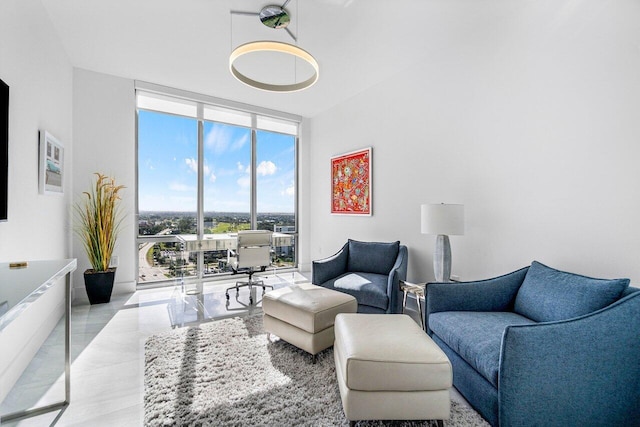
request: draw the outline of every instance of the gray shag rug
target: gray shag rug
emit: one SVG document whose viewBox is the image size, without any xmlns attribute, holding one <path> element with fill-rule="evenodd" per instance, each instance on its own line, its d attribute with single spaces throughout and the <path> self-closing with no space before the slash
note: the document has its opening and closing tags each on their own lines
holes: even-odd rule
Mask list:
<svg viewBox="0 0 640 427">
<path fill-rule="evenodd" d="M 216 321 L 149 337 L 145 345 L 145 426 L 348 426 L 342 407 L 336 379 L 332 348 L 319 353 L 316 365 L 312 364 L 310 355 L 283 341 L 273 338 L 269 342 L 263 329 L 261 315 L 247 316 Z M 452 400 L 452 415 L 446 426 L 489 426 L 479 415 L 467 407 Z M 430 426 L 436 423 L 408 421 L 359 421 L 358 426 Z"/>
</svg>

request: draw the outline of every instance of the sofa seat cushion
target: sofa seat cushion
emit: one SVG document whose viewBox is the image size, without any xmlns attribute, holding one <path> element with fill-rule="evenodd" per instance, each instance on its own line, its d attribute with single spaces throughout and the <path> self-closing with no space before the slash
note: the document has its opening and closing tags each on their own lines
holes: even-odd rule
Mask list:
<svg viewBox="0 0 640 427">
<path fill-rule="evenodd" d="M 348 239 L 348 252 L 347 271 L 352 272 L 362 272 L 389 275 L 396 261 L 399 252 L 400 242 L 396 241 L 391 243 L 373 242 L 362 242 Z"/>
<path fill-rule="evenodd" d="M 359 304 L 366 305 L 386 310 L 389 298 L 387 294 L 388 276 L 374 273 L 352 272 L 348 272 L 337 277 L 322 284 L 322 286 L 349 294 L 357 298 Z"/>
<path fill-rule="evenodd" d="M 568 319 L 585 315 L 603 308 L 618 300 L 629 284 L 629 279 L 616 279 L 610 280 L 593 278 L 556 270 L 534 261 L 530 267 L 516 296 L 514 308 L 515 312 L 539 322 L 555 321 Z"/>
<path fill-rule="evenodd" d="M 502 337 L 506 327 L 511 325 L 536 324 L 532 320 L 512 312 L 480 312 L 453 311 L 432 313 L 429 317 L 429 329 L 493 385 L 497 388 L 498 384 L 498 374 Z"/>
</svg>

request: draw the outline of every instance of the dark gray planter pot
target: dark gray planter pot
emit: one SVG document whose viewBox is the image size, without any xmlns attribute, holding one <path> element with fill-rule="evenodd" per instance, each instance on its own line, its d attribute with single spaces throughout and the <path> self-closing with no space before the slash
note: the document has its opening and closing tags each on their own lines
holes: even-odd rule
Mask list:
<svg viewBox="0 0 640 427">
<path fill-rule="evenodd" d="M 90 303 L 91 304 L 108 303 L 111 297 L 115 276 L 116 268 L 110 268 L 104 272 L 96 272 L 90 268 L 84 272 L 85 287 Z"/>
</svg>

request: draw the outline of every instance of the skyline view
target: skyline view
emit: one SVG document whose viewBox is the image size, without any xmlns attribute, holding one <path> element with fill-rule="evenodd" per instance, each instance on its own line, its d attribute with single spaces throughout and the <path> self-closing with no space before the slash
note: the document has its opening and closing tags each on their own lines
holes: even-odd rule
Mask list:
<svg viewBox="0 0 640 427">
<path fill-rule="evenodd" d="M 256 129 L 255 154 L 255 167 L 256 189 L 251 189 L 252 149 L 251 128 L 203 120 L 202 151 L 202 170 L 198 171 L 198 122 L 196 118 L 139 109 L 138 114 L 138 235 L 147 237 L 175 235 L 175 240 L 156 241 L 152 239 L 139 243 L 138 280 L 142 282 L 170 281 L 177 277 L 194 277 L 201 273 L 208 276 L 229 273 L 227 246 L 205 251 L 200 258 L 197 252 L 188 252 L 181 249 L 180 239 L 200 232 L 208 236 L 214 235 L 233 240 L 231 233 L 252 228 L 250 209 L 253 190 L 257 201 L 257 223 L 252 226 L 258 229 L 295 235 L 295 136 Z M 275 268 L 287 268 L 295 265 L 295 236 L 284 240 L 277 240 L 279 246 L 274 245 L 271 251 L 271 265 Z M 203 223 L 198 225 L 198 179 L 200 173 L 203 184 Z"/>
<path fill-rule="evenodd" d="M 198 136 L 197 119 L 143 110 L 139 110 L 138 129 L 138 192 L 140 212 L 193 212 L 197 211 Z M 250 203 L 251 163 L 251 129 L 243 127 L 204 121 L 204 155 L 203 159 L 204 197 L 204 212 L 249 212 Z M 295 136 L 258 130 L 256 149 L 256 177 L 258 213 L 270 212 L 293 213 L 295 202 Z"/>
</svg>

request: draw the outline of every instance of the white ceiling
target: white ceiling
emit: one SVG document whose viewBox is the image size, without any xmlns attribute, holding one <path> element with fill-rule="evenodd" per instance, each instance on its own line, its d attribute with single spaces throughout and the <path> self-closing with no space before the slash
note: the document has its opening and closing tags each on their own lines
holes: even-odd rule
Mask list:
<svg viewBox="0 0 640 427">
<path fill-rule="evenodd" d="M 298 45 L 312 54 L 320 64 L 320 80 L 312 88 L 296 93 L 269 93 L 250 88 L 235 80 L 228 71 L 228 58 L 232 48 L 247 41 L 268 39 L 292 42 L 284 30 L 273 30 L 262 25 L 256 16 L 231 15 L 230 11 L 258 12 L 264 5 L 284 3 L 261 0 L 41 0 L 49 15 L 74 66 L 105 73 L 164 85 L 310 117 L 333 106 L 382 81 L 420 60 L 426 53 L 426 44 L 434 41 L 447 23 L 436 9 L 448 2 L 417 0 L 384 1 L 380 0 L 291 0 L 286 7 L 292 17 L 290 28 L 298 37 Z"/>
</svg>

